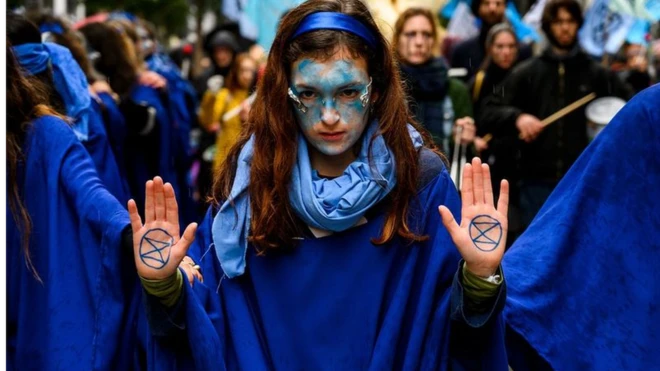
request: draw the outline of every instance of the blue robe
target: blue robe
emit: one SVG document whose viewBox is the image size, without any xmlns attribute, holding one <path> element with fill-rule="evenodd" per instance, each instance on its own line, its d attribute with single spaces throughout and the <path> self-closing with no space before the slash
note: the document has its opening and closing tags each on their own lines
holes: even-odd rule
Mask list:
<svg viewBox="0 0 660 371">
<path fill-rule="evenodd" d="M 112 149 L 110 141 L 106 131 L 106 125 L 102 106 L 93 97 L 89 117 L 89 134 L 88 139 L 82 143 L 88 151 L 96 167 L 99 177 L 110 193 L 114 195 L 122 205 L 126 205 L 130 197 L 130 193 L 125 173 L 120 170 L 120 166 Z"/>
<path fill-rule="evenodd" d="M 144 205 L 145 193 L 145 183 L 157 175 L 162 177 L 165 182 L 170 182 L 175 190 L 180 211 L 180 221 L 183 226 L 193 221 L 190 211 L 191 207 L 190 188 L 185 175 L 188 169 L 183 167 L 182 163 L 187 163 L 187 155 L 181 146 L 181 130 L 170 109 L 168 92 L 160 91 L 153 88 L 141 85 L 136 85 L 131 92 L 130 98 L 136 103 L 152 107 L 156 110 L 156 125 L 150 136 L 157 141 L 157 148 L 145 149 L 142 138 L 136 138 L 131 148 L 127 148 L 127 156 L 130 188 L 133 196 L 138 205 Z M 153 154 L 148 152 L 156 150 L 157 162 L 156 167 L 150 168 L 148 157 Z"/>
<path fill-rule="evenodd" d="M 102 110 L 106 131 L 110 145 L 117 161 L 122 176 L 126 177 L 125 147 L 128 130 L 125 118 L 119 108 L 113 97 L 107 93 L 98 93 L 99 103 L 102 106 Z"/>
<path fill-rule="evenodd" d="M 145 193 L 145 183 L 157 175 L 161 176 L 165 182 L 171 182 L 178 197 L 180 188 L 177 181 L 177 177 L 174 165 L 175 159 L 172 149 L 173 126 L 169 112 L 164 103 L 164 98 L 160 91 L 143 85 L 136 85 L 131 92 L 130 99 L 137 103 L 154 108 L 156 112 L 156 122 L 153 131 L 148 135 L 155 136 L 158 145 L 155 168 L 149 168 L 147 156 L 153 155 L 140 145 L 141 139 L 137 140 L 131 148 L 127 148 L 127 161 L 132 166 L 129 170 L 131 191 L 138 205 L 144 205 Z"/>
<path fill-rule="evenodd" d="M 61 370 L 65 369 L 96 370 L 124 369 L 120 339 L 130 332 L 126 327 L 127 298 L 131 296 L 137 284 L 132 252 L 121 248 L 122 232 L 130 225 L 127 211 L 102 185 L 89 155 L 68 125 L 60 119 L 50 116 L 44 116 L 34 121 L 26 136 L 24 147 L 25 160 L 19 168 L 19 190 L 32 222 L 29 249 L 34 266 L 43 283 L 39 282 L 27 268 L 21 246 L 21 235 L 7 207 L 7 369 L 40 370 Z"/>
<path fill-rule="evenodd" d="M 453 185 L 439 158 L 434 155 L 439 169 L 412 203 L 411 224 L 416 231 L 429 235 L 429 241 L 408 245 L 397 239 L 384 246 L 374 246 L 369 240 L 379 235 L 384 219 L 384 210 L 369 217 L 366 224 L 323 238 L 304 237 L 294 249 L 284 252 L 269 252 L 264 256 L 257 256 L 253 246 L 248 249 L 246 274 L 233 279 L 224 278 L 212 243 L 211 228 L 214 210 L 210 208 L 200 227 L 189 254 L 201 267 L 205 282 L 195 282 L 192 288 L 185 282 L 183 296 L 173 310 L 166 310 L 150 295 L 146 300 L 152 335 L 148 338 L 149 362 L 152 369 L 243 370 L 403 369 L 408 370 L 460 370 L 464 369 L 507 370 L 507 364 L 503 341 L 503 324 L 497 307 L 506 294 L 503 286 L 491 312 L 466 319 L 462 304 L 462 290 L 456 276 L 460 256 L 441 222 L 437 209 L 438 205 L 445 204 L 458 216 L 461 204 Z"/>
<path fill-rule="evenodd" d="M 173 127 L 172 145 L 175 161 L 175 165 L 178 181 L 182 189 L 189 190 L 192 182 L 189 178 L 189 171 L 192 165 L 193 153 L 190 142 L 191 129 L 197 126 L 196 115 L 198 103 L 195 90 L 191 83 L 182 77 L 178 67 L 165 55 L 158 53 L 154 53 L 146 59 L 149 69 L 165 77 L 167 81 L 167 98 L 166 106 L 169 111 Z M 179 195 L 179 209 L 184 221 L 197 221 L 196 208 L 188 191 Z"/>
<path fill-rule="evenodd" d="M 509 286 L 505 317 L 511 340 L 507 345 L 513 370 L 538 369 L 539 360 L 557 370 L 649 370 L 658 368 L 660 357 L 657 347 L 660 342 L 660 324 L 658 318 L 660 298 L 660 179 L 660 85 L 656 85 L 634 97 L 588 147 L 559 184 L 529 228 L 505 255 L 503 265 Z M 537 355 L 535 360 L 530 357 L 531 348 Z"/>
</svg>

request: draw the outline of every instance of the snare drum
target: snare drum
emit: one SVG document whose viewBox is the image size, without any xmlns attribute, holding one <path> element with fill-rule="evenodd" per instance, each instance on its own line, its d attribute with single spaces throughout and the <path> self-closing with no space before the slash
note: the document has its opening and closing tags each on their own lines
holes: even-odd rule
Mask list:
<svg viewBox="0 0 660 371">
<path fill-rule="evenodd" d="M 587 129 L 587 133 L 589 140 L 593 140 L 605 127 L 626 103 L 623 99 L 616 97 L 603 97 L 594 100 L 587 105 L 585 113 L 588 121 Z"/>
</svg>

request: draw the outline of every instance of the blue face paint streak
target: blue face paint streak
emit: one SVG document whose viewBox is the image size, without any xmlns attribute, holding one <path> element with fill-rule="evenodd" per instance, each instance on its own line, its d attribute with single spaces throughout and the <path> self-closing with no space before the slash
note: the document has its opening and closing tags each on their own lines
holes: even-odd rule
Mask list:
<svg viewBox="0 0 660 371">
<path fill-rule="evenodd" d="M 295 108 L 295 113 L 300 127 L 305 137 L 315 150 L 329 156 L 340 155 L 352 149 L 362 134 L 367 123 L 368 115 L 368 107 L 363 107 L 359 98 L 365 91 L 369 82 L 366 63 L 363 58 L 354 59 L 345 57 L 345 53 L 337 53 L 332 57 L 324 61 L 309 59 L 303 59 L 294 63 L 292 70 L 292 90 L 307 108 L 307 112 L 303 113 Z"/>
</svg>

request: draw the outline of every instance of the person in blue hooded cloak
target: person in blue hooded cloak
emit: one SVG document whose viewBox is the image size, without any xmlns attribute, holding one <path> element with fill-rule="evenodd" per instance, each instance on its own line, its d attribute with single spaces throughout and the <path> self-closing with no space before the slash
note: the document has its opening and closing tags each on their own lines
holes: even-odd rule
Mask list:
<svg viewBox="0 0 660 371">
<path fill-rule="evenodd" d="M 14 46 L 15 53 L 23 71 L 36 76 L 52 89 L 50 100 L 53 107 L 58 108 L 73 121 L 73 127 L 74 132 L 91 156 L 99 176 L 103 183 L 114 196 L 124 205 L 129 199 L 127 182 L 111 148 L 101 112 L 93 105 L 86 76 L 68 49 L 57 44 L 48 42 L 42 43 L 41 31 L 32 23 L 22 16 L 10 13 L 7 17 L 7 29 L 8 37 Z M 48 32 L 62 31 L 51 27 Z"/>
<path fill-rule="evenodd" d="M 129 202 L 136 267 L 146 294 L 146 365 L 153 370 L 380 369 L 507 370 L 501 309 L 507 294 L 500 264 L 505 245 L 507 226 L 508 184 L 504 180 L 499 205 L 494 206 L 489 169 L 476 158 L 464 170 L 462 202 L 430 137 L 410 116 L 393 55 L 365 5 L 359 0 L 311 0 L 290 11 L 281 22 L 247 127 L 217 175 L 213 193 L 215 200 L 200 225 L 190 223 L 181 235 L 174 187 L 158 178 L 146 183 L 144 217 L 140 217 L 136 202 Z"/>
<path fill-rule="evenodd" d="M 139 203 L 144 203 L 144 183 L 159 174 L 165 181 L 170 182 L 178 193 L 179 202 L 185 205 L 189 194 L 187 184 L 180 179 L 177 169 L 179 158 L 175 145 L 177 130 L 168 106 L 169 97 L 166 88 L 167 83 L 164 78 L 144 68 L 143 63 L 131 46 L 133 41 L 126 34 L 128 25 L 118 20 L 103 23 L 98 22 L 85 25 L 79 30 L 84 36 L 90 48 L 100 54 L 94 64 L 94 68 L 107 78 L 112 89 L 121 99 L 120 107 L 127 121 L 128 133 L 124 149 L 130 188 L 132 197 Z"/>
<path fill-rule="evenodd" d="M 7 369 L 50 370 L 74 369 L 87 370 L 105 370 L 124 369 L 131 364 L 132 350 L 128 339 L 135 338 L 133 326 L 128 320 L 132 306 L 128 304 L 139 288 L 130 253 L 131 232 L 128 212 L 107 189 L 98 176 L 93 161 L 70 124 L 48 105 L 47 87 L 35 76 L 22 76 L 20 67 L 8 42 L 7 52 L 7 255 Z"/>
<path fill-rule="evenodd" d="M 658 368 L 660 357 L 656 349 L 660 339 L 660 327 L 657 320 L 660 291 L 658 287 L 660 260 L 660 198 L 657 194 L 660 187 L 660 157 L 656 154 L 660 148 L 660 85 L 656 85 L 638 94 L 630 100 L 587 148 L 559 184 L 530 226 L 505 255 L 503 265 L 507 273 L 508 297 L 504 312 L 507 326 L 507 346 L 512 370 L 648 370 Z"/>
</svg>

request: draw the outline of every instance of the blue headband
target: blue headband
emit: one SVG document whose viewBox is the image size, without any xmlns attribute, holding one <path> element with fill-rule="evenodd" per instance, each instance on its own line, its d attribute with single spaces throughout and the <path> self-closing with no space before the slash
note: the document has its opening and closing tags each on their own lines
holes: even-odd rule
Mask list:
<svg viewBox="0 0 660 371">
<path fill-rule="evenodd" d="M 73 119 L 73 130 L 80 141 L 88 141 L 88 124 L 91 107 L 91 101 L 86 77 L 68 49 L 54 43 L 29 43 L 13 47 L 14 52 L 20 64 L 29 75 L 34 75 L 44 71 L 50 64 L 52 68 L 53 80 L 53 86 L 62 99 L 69 117 Z"/>
<path fill-rule="evenodd" d="M 304 18 L 290 40 L 292 40 L 301 35 L 308 32 L 325 29 L 330 30 L 337 30 L 349 32 L 360 37 L 366 41 L 372 49 L 376 49 L 377 45 L 377 39 L 371 31 L 362 23 L 351 16 L 342 13 L 330 12 L 317 12 L 309 15 Z"/>
<path fill-rule="evenodd" d="M 62 26 L 56 23 L 43 23 L 39 28 L 40 32 L 43 33 L 50 32 L 55 34 L 62 35 L 64 32 Z"/>
</svg>

